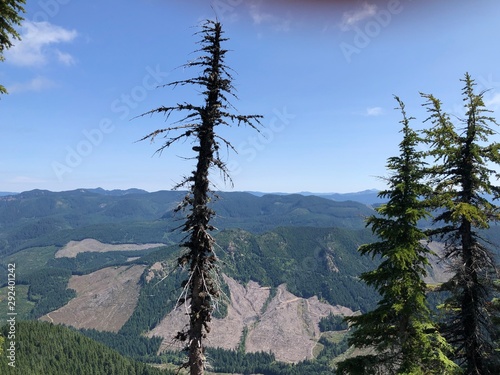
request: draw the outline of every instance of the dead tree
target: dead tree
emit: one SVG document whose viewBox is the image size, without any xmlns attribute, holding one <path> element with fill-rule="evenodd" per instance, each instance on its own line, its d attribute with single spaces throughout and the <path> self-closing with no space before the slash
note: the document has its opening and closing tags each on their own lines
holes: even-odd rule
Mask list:
<svg viewBox="0 0 500 375">
<path fill-rule="evenodd" d="M 210 331 L 209 325 L 215 300 L 221 295 L 214 275 L 216 268 L 217 258 L 214 252 L 214 240 L 210 233 L 215 229 L 210 223 L 215 213 L 208 205 L 212 197 L 209 171 L 217 168 L 225 179 L 232 183 L 226 164 L 220 157 L 221 145 L 228 150 L 236 150 L 229 142 L 215 132 L 216 126 L 247 125 L 257 130 L 260 115 L 235 115 L 234 108 L 227 99 L 228 95 L 236 98 L 229 69 L 224 63 L 224 58 L 227 51 L 220 46 L 225 40 L 221 25 L 218 21 L 207 20 L 202 24 L 201 31 L 195 35 L 201 35 L 199 57 L 183 66 L 190 68 L 197 68 L 201 70 L 197 77 L 170 83 L 164 86 L 190 85 L 202 88 L 201 95 L 204 101 L 201 105 L 183 103 L 168 107 L 159 107 L 140 116 L 162 113 L 168 118 L 174 112 L 185 113 L 181 120 L 175 122 L 169 127 L 153 131 L 141 139 L 154 141 L 156 137 L 162 137 L 166 140 L 156 152 L 160 153 L 176 142 L 187 139 L 196 145 L 191 148 L 196 154 L 196 167 L 189 176 L 185 177 L 175 188 L 188 187 L 188 193 L 176 210 L 188 209 L 188 213 L 182 229 L 187 234 L 180 246 L 188 250 L 178 258 L 178 265 L 189 269 L 188 278 L 184 285 L 184 294 L 179 300 L 190 304 L 189 313 L 189 328 L 177 333 L 176 338 L 186 342 L 189 355 L 185 367 L 189 367 L 190 373 L 198 375 L 204 373 L 205 361 L 203 340 Z"/>
</svg>

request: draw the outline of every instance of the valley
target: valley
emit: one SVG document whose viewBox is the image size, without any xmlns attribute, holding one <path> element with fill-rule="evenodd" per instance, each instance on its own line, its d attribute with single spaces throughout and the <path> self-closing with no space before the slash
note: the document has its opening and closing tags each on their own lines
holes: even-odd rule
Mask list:
<svg viewBox="0 0 500 375">
<path fill-rule="evenodd" d="M 176 229 L 183 215 L 173 212 L 182 192 L 116 191 L 112 193 L 98 190 L 83 189 L 69 192 L 33 191 L 0 198 L 0 255 L 0 276 L 4 281 L 7 263 L 17 263 L 19 319 L 39 321 L 72 327 L 88 337 L 101 342 L 127 356 L 146 361 L 176 361 L 180 347 L 174 337 L 186 324 L 186 304 L 176 307 L 185 275 L 176 265 L 178 255 L 183 251 L 176 245 L 183 235 Z M 369 310 L 377 303 L 378 295 L 357 279 L 359 274 L 375 267 L 378 260 L 361 256 L 356 249 L 375 238 L 364 226 L 364 219 L 374 212 L 370 204 L 351 201 L 334 201 L 323 197 L 295 195 L 260 195 L 245 193 L 221 193 L 213 205 L 217 212 L 216 252 L 220 262 L 219 280 L 224 295 L 212 320 L 207 346 L 220 352 L 212 352 L 216 359 L 228 355 L 264 356 L 266 363 L 295 364 L 301 366 L 324 366 L 347 349 L 343 341 L 347 333 L 343 328 L 323 333 L 319 327 L 331 316 L 343 317 Z M 426 281 L 430 284 L 438 284 L 448 279 L 446 264 L 435 258 Z M 6 309 L 4 286 L 0 290 L 0 310 Z M 439 253 L 440 243 L 430 243 L 429 248 Z M 326 353 L 337 353 L 327 361 L 322 356 Z M 6 322 L 2 315 L 0 325 Z"/>
</svg>

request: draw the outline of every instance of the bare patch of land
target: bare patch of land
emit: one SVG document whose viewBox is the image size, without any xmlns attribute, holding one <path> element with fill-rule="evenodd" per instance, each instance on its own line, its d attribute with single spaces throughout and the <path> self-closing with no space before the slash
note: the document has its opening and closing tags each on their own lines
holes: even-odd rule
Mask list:
<svg viewBox="0 0 500 375">
<path fill-rule="evenodd" d="M 449 269 L 450 265 L 443 257 L 444 251 L 444 244 L 440 242 L 433 241 L 428 243 L 425 243 L 429 250 L 430 250 L 436 254 L 429 257 L 430 265 L 428 275 L 424 279 L 425 282 L 429 284 L 440 284 L 449 280 L 453 276 L 453 272 Z"/>
<path fill-rule="evenodd" d="M 131 266 L 113 267 L 102 269 L 87 275 L 79 276 L 72 276 L 67 287 L 76 291 L 77 296 L 64 306 L 40 318 L 40 319 L 58 324 L 64 324 L 79 328 L 84 328 L 115 332 L 119 330 L 131 316 L 137 304 L 140 288 L 138 282 L 146 266 L 138 265 Z"/>
<path fill-rule="evenodd" d="M 229 287 L 231 296 L 231 303 L 228 307 L 227 317 L 223 319 L 213 319 L 211 331 L 206 342 L 207 346 L 229 349 L 237 349 L 242 339 L 243 330 L 247 326 L 248 333 L 244 344 L 247 352 L 268 351 L 273 352 L 279 361 L 296 362 L 313 358 L 313 349 L 321 336 L 318 327 L 320 319 L 327 316 L 331 313 L 341 315 L 351 315 L 355 312 L 345 307 L 330 305 L 320 301 L 315 297 L 304 299 L 296 296 L 287 291 L 284 284 L 279 286 L 275 297 L 269 301 L 264 311 L 263 307 L 270 294 L 270 288 L 261 286 L 251 281 L 245 287 L 231 278 L 225 276 L 225 280 Z M 183 305 L 167 315 L 158 326 L 148 333 L 148 336 L 161 336 L 165 338 L 159 351 L 181 348 L 179 344 L 173 340 L 174 335 L 185 326 L 188 321 L 187 312 Z"/>
<path fill-rule="evenodd" d="M 138 251 L 158 247 L 165 245 L 161 243 L 139 244 L 106 244 L 94 239 L 89 238 L 81 241 L 71 241 L 62 248 L 56 252 L 55 256 L 56 258 L 67 257 L 76 257 L 78 253 L 89 252 L 99 252 L 122 251 Z"/>
</svg>

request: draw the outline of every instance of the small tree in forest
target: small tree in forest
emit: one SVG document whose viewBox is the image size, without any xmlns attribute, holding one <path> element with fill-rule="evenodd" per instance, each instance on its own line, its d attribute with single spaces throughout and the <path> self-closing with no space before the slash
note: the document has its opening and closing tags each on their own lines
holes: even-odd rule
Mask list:
<svg viewBox="0 0 500 375">
<path fill-rule="evenodd" d="M 481 237 L 481 231 L 489 228 L 490 222 L 499 220 L 499 207 L 493 204 L 488 197 L 500 198 L 500 188 L 493 185 L 491 179 L 500 176 L 493 168 L 500 165 L 500 143 L 489 143 L 489 137 L 497 133 L 490 127 L 497 124 L 485 107 L 483 99 L 484 91 L 478 94 L 474 92 L 475 84 L 468 73 L 463 80 L 465 85 L 462 93 L 466 112 L 464 118 L 458 118 L 459 126 L 455 126 L 448 115 L 442 110 L 441 102 L 432 95 L 422 94 L 425 99 L 430 121 L 433 127 L 425 132 L 430 146 L 429 156 L 434 158 L 435 165 L 428 172 L 432 178 L 433 190 L 429 203 L 438 213 L 433 222 L 441 226 L 428 233 L 445 243 L 444 257 L 450 261 L 454 275 L 441 289 L 451 291 L 453 296 L 446 305 L 449 316 L 443 332 L 449 343 L 455 347 L 456 359 L 465 370 L 466 374 L 484 375 L 498 373 L 498 352 L 493 351 L 493 341 L 496 329 L 489 310 L 497 277 L 494 257 L 490 251 L 488 242 Z"/>
<path fill-rule="evenodd" d="M 200 68 L 201 73 L 196 77 L 170 83 L 166 86 L 191 85 L 202 88 L 203 103 L 199 105 L 187 103 L 177 104 L 173 106 L 157 108 L 141 115 L 163 113 L 168 117 L 175 112 L 186 113 L 183 118 L 169 127 L 155 130 L 140 140 L 155 140 L 159 135 L 166 139 L 164 143 L 156 152 L 161 152 L 178 141 L 188 140 L 196 145 L 191 148 L 195 151 L 197 161 L 195 170 L 175 187 L 188 187 L 188 193 L 177 209 L 188 209 L 189 213 L 182 228 L 186 234 L 185 241 L 180 245 L 188 250 L 177 259 L 180 267 L 188 267 L 189 273 L 184 289 L 185 293 L 178 301 L 190 303 L 189 316 L 189 327 L 185 330 L 177 333 L 176 339 L 186 341 L 189 354 L 185 367 L 189 367 L 191 374 L 203 374 L 205 362 L 203 340 L 210 329 L 209 325 L 214 304 L 220 293 L 215 275 L 217 258 L 214 252 L 214 240 L 210 233 L 214 228 L 210 222 L 215 213 L 208 205 L 212 197 L 210 186 L 209 171 L 214 168 L 219 170 L 225 179 L 230 179 L 227 167 L 220 155 L 221 145 L 229 149 L 234 149 L 228 141 L 217 134 L 215 130 L 217 126 L 246 125 L 256 129 L 261 115 L 240 115 L 230 111 L 235 108 L 228 101 L 227 95 L 235 97 L 230 70 L 224 63 L 224 58 L 227 51 L 220 46 L 225 40 L 221 24 L 217 21 L 206 20 L 198 34 L 202 36 L 199 43 L 201 56 L 184 66 Z"/>
<path fill-rule="evenodd" d="M 8 49 L 13 46 L 12 39 L 16 39 L 20 40 L 20 37 L 15 27 L 20 25 L 24 18 L 19 14 L 24 12 L 23 4 L 25 4 L 25 0 L 4 0 L 0 2 L 0 62 L 5 60 L 3 54 L 4 50 Z M 0 85 L 0 94 L 7 93 L 7 91 L 4 86 Z"/>
<path fill-rule="evenodd" d="M 426 240 L 426 236 L 416 223 L 429 216 L 421 197 L 428 194 L 429 187 L 423 182 L 424 174 L 424 164 L 421 152 L 416 150 L 420 140 L 416 132 L 411 129 L 403 102 L 396 96 L 403 117 L 402 124 L 403 139 L 399 146 L 400 156 L 388 158 L 387 167 L 393 174 L 387 179 L 388 189 L 379 193 L 380 197 L 388 198 L 388 202 L 377 209 L 378 214 L 368 218 L 367 224 L 380 239 L 379 242 L 363 245 L 358 249 L 363 254 L 381 258 L 381 262 L 377 269 L 362 274 L 361 279 L 378 290 L 382 298 L 375 309 L 362 315 L 347 318 L 354 330 L 349 340 L 350 345 L 375 353 L 352 357 L 338 364 L 338 374 L 452 374 L 458 368 L 447 356 L 449 348 L 432 321 L 430 311 L 426 301 L 426 285 L 423 279 L 426 275 L 426 268 L 429 264 L 428 257 L 432 252 L 422 242 Z"/>
</svg>

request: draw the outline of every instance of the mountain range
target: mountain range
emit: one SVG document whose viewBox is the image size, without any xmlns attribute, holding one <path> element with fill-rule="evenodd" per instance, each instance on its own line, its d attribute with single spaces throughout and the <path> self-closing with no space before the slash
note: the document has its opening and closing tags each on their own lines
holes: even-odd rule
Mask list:
<svg viewBox="0 0 500 375">
<path fill-rule="evenodd" d="M 131 243 L 160 242 L 171 244 L 178 241 L 180 234 L 174 231 L 183 219 L 182 213 L 174 213 L 175 208 L 185 195 L 183 191 L 161 191 L 153 193 L 132 190 L 110 193 L 85 189 L 63 192 L 53 192 L 41 190 L 35 190 L 14 195 L 0 197 L 0 254 L 10 254 L 28 247 L 52 245 L 64 246 L 69 240 L 80 240 L 88 237 L 111 243 Z M 290 195 L 266 195 L 259 197 L 250 193 L 236 192 L 220 192 L 212 205 L 217 214 L 213 224 L 220 229 L 238 228 L 260 233 L 278 226 L 305 226 L 359 228 L 364 228 L 364 218 L 372 213 L 372 209 L 361 203 L 350 201 L 338 202 L 314 196 Z"/>
<path fill-rule="evenodd" d="M 19 319 L 38 320 L 67 325 L 127 356 L 144 361 L 179 363 L 179 353 L 172 336 L 186 323 L 184 310 L 175 308 L 185 275 L 175 264 L 180 251 L 178 244 L 183 235 L 178 229 L 185 214 L 173 211 L 186 193 L 181 191 L 162 191 L 150 193 L 137 189 L 106 191 L 102 189 L 80 189 L 63 192 L 36 190 L 0 197 L 0 280 L 7 280 L 7 264 L 16 264 L 16 305 Z M 366 311 L 375 305 L 379 295 L 358 280 L 359 274 L 375 267 L 378 260 L 360 256 L 357 250 L 360 245 L 374 240 L 371 231 L 365 227 L 365 218 L 375 212 L 371 205 L 350 200 L 340 201 L 313 195 L 291 194 L 263 194 L 244 192 L 218 192 L 211 203 L 217 214 L 214 220 L 217 256 L 220 260 L 220 283 L 224 296 L 218 305 L 208 343 L 214 368 L 229 372 L 234 371 L 223 363 L 241 363 L 238 372 L 250 372 L 246 364 L 259 362 L 263 373 L 290 374 L 289 362 L 297 363 L 303 373 L 331 373 L 334 357 L 346 351 L 347 330 L 336 323 L 338 317 Z M 0 312 L 7 308 L 7 286 L 0 288 Z M 438 282 L 443 273 L 439 268 L 431 272 L 431 281 Z M 372 202 L 373 190 L 356 195 Z M 0 325 L 4 323 L 6 314 L 1 314 Z"/>
<path fill-rule="evenodd" d="M 368 204 L 373 204 L 385 201 L 378 196 L 379 190 L 375 189 L 367 189 L 359 192 L 339 193 L 325 193 L 301 192 L 295 193 L 301 195 L 308 196 L 312 195 L 338 201 L 345 201 L 350 200 Z M 106 195 L 113 195 L 118 196 L 132 194 L 148 194 L 148 191 L 140 189 L 134 188 L 123 190 L 120 189 L 108 190 L 99 187 L 97 188 L 93 188 L 77 189 L 95 193 Z M 289 195 L 292 193 L 274 192 L 246 191 L 242 191 L 259 197 L 265 195 Z M 20 193 L 8 192 L 0 192 L 0 196 L 16 195 Z"/>
</svg>

